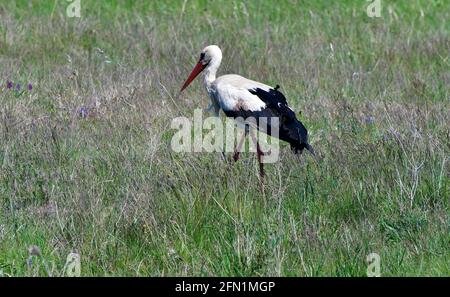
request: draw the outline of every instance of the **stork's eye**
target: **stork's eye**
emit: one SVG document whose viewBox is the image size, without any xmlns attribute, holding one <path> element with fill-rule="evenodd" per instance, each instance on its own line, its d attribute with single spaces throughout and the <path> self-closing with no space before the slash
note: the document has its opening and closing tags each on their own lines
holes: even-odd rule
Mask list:
<svg viewBox="0 0 450 297">
<path fill-rule="evenodd" d="M 200 56 L 200 61 L 203 61 L 205 57 L 205 53 L 201 53 Z"/>
</svg>

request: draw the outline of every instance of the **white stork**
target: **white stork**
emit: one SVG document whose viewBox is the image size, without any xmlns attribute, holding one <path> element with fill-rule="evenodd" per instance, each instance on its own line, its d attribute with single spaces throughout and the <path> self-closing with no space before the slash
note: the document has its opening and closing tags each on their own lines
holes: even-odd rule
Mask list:
<svg viewBox="0 0 450 297">
<path fill-rule="evenodd" d="M 301 153 L 305 148 L 314 155 L 314 151 L 308 142 L 308 136 L 307 131 L 303 124 L 297 119 L 295 113 L 289 106 L 284 95 L 278 90 L 279 86 L 273 87 L 233 74 L 224 75 L 216 78 L 216 73 L 220 65 L 222 58 L 222 53 L 219 47 L 215 45 L 210 45 L 203 49 L 198 62 L 181 88 L 180 93 L 203 71 L 205 71 L 204 80 L 204 84 L 212 102 L 209 109 L 213 108 L 217 117 L 221 108 L 226 116 L 234 118 L 241 117 L 244 119 L 251 117 L 257 120 L 264 117 L 267 123 L 271 123 L 270 118 L 274 117 L 278 117 L 279 127 L 277 127 L 279 132 L 278 138 L 289 143 L 294 153 Z M 255 136 L 251 133 L 253 139 L 256 143 L 259 164 L 261 181 L 264 175 L 263 164 L 261 161 L 262 152 Z M 245 134 L 236 147 L 234 157 L 235 162 L 239 159 L 239 152 L 245 136 L 248 132 L 248 125 Z M 257 129 L 271 135 L 271 126 L 264 130 L 260 129 L 259 121 L 257 121 Z"/>
</svg>

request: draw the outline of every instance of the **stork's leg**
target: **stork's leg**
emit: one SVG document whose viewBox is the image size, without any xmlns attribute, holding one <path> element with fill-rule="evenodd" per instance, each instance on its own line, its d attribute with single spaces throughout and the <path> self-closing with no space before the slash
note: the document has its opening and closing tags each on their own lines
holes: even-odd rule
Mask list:
<svg viewBox="0 0 450 297">
<path fill-rule="evenodd" d="M 254 135 L 253 131 L 250 131 L 251 136 L 253 141 L 256 145 L 257 150 L 257 154 L 259 165 L 260 182 L 260 186 L 263 192 L 264 189 L 263 187 L 264 181 L 264 168 L 262 160 L 262 157 L 264 154 L 260 147 L 255 135 Z"/>
<path fill-rule="evenodd" d="M 239 160 L 240 154 L 241 149 L 244 141 L 247 134 L 247 130 L 242 136 L 238 144 L 235 149 L 234 156 L 233 154 L 233 159 L 235 162 Z"/>
<path fill-rule="evenodd" d="M 249 131 L 249 126 L 247 125 L 245 125 L 244 130 L 245 131 L 240 140 L 238 144 L 235 149 L 235 154 L 234 152 L 233 158 L 235 162 L 239 160 L 240 155 L 242 146 L 244 142 L 246 136 L 248 135 Z"/>
</svg>

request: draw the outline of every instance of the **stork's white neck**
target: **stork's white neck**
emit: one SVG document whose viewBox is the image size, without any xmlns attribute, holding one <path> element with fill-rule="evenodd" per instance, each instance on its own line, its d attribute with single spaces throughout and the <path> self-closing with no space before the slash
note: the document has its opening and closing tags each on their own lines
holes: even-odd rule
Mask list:
<svg viewBox="0 0 450 297">
<path fill-rule="evenodd" d="M 219 67 L 221 63 L 221 59 L 222 57 L 218 55 L 213 57 L 212 58 L 209 64 L 206 68 L 205 70 L 204 81 L 205 86 L 208 92 L 209 93 L 210 93 L 212 84 L 216 79 L 216 74 Z"/>
</svg>

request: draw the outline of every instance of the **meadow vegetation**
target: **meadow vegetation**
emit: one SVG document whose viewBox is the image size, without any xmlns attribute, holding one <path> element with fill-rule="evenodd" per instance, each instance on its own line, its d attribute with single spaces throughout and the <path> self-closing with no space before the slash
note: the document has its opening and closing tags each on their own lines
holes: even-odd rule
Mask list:
<svg viewBox="0 0 450 297">
<path fill-rule="evenodd" d="M 0 276 L 65 275 L 66 256 L 73 251 L 81 256 L 81 276 L 366 276 L 368 253 L 380 254 L 382 276 L 450 275 L 449 153 L 450 149 L 449 0 L 382 1 L 381 18 L 369 18 L 366 13 L 367 1 L 242 1 L 238 0 L 144 1 L 105 1 L 81 0 L 81 18 L 69 18 L 66 14 L 67 1 L 0 1 Z M 205 108 L 210 100 L 198 80 L 178 98 L 177 93 L 204 45 L 219 44 L 224 56 L 220 74 L 235 73 L 272 85 L 278 85 L 311 134 L 310 140 L 318 155 L 317 161 L 307 154 L 297 157 L 283 144 L 279 162 L 266 166 L 265 193 L 260 192 L 255 154 L 244 154 L 243 160 L 232 166 L 222 160 L 219 153 L 174 153 L 170 148 L 172 119 L 179 116 L 192 117 L 195 108 Z"/>
</svg>

